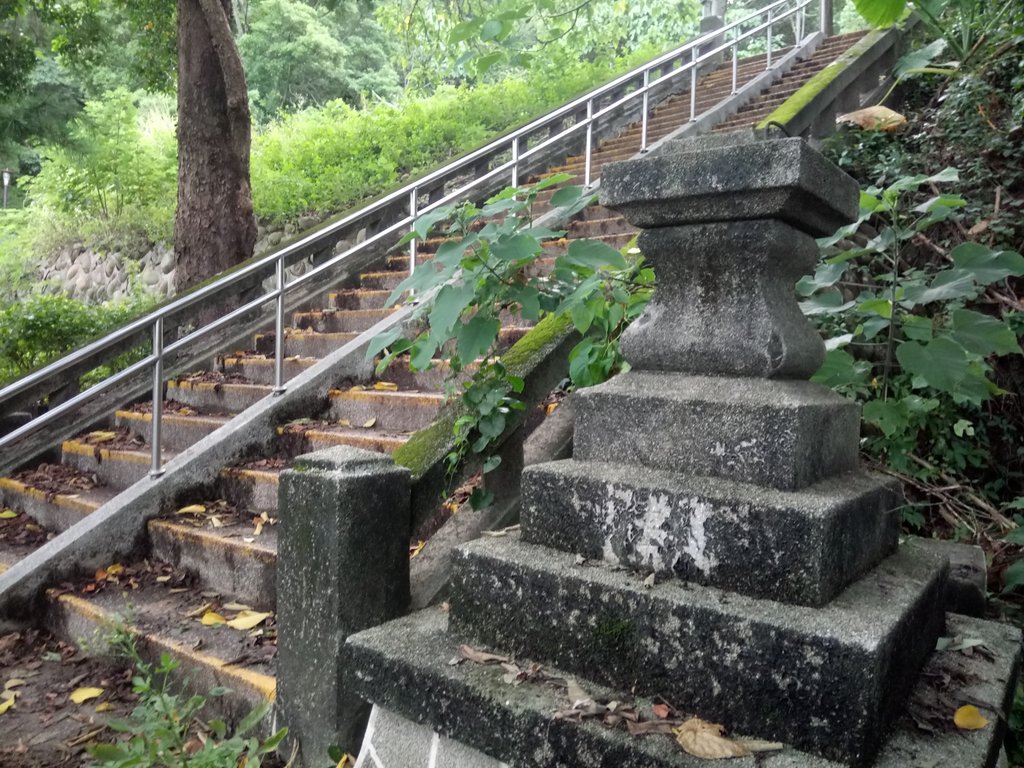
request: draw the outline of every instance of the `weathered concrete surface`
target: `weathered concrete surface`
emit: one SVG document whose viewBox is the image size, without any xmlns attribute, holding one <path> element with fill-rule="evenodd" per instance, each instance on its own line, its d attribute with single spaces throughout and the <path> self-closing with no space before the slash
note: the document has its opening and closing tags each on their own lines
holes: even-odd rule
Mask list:
<svg viewBox="0 0 1024 768">
<path fill-rule="evenodd" d="M 656 572 L 757 597 L 805 605 L 822 605 L 896 549 L 899 525 L 896 507 L 898 486 L 894 481 L 862 473 L 846 473 L 793 493 L 715 478 L 687 475 L 614 463 L 584 462 L 569 460 L 528 467 L 523 476 L 522 540 L 647 572 Z"/>
<path fill-rule="evenodd" d="M 643 314 L 622 334 L 622 353 L 636 370 L 684 371 L 696 374 L 777 378 L 809 378 L 820 366 L 824 358 L 823 341 L 801 312 L 792 287 L 801 276 L 812 271 L 819 253 L 814 238 L 777 219 L 650 228 L 641 232 L 637 245 L 658 275 L 658 286 Z"/>
<path fill-rule="evenodd" d="M 437 609 L 429 609 L 349 638 L 347 646 L 349 681 L 353 690 L 415 723 L 422 723 L 516 768 L 593 768 L 602 764 L 619 768 L 706 768 L 708 761 L 687 756 L 666 736 L 630 737 L 623 729 L 610 730 L 591 721 L 580 724 L 552 719 L 553 713 L 571 705 L 561 687 L 526 683 L 514 687 L 503 682 L 501 667 L 450 663 L 462 639 L 448 633 L 446 616 Z M 993 716 L 990 727 L 972 732 L 954 728 L 947 708 L 970 702 L 1006 712 L 1011 704 L 1019 666 L 1020 632 L 1007 625 L 950 615 L 947 631 L 958 636 L 983 638 L 988 654 L 938 653 L 931 655 L 911 694 L 908 712 L 893 720 L 890 735 L 873 765 L 877 768 L 994 768 L 1004 731 Z M 839 768 L 843 764 L 805 753 L 787 745 L 783 751 L 727 761 L 731 768 Z M 624 694 L 577 677 L 584 690 L 600 701 L 620 698 Z M 931 734 L 918 729 L 914 718 L 931 720 L 938 726 Z M 571 672 L 546 665 L 543 671 L 556 678 L 570 678 Z M 634 706 L 650 720 L 650 701 L 640 696 Z M 476 646 L 508 654 L 510 648 Z M 516 660 L 528 667 L 528 660 L 521 656 Z M 726 721 L 722 724 L 731 730 L 736 724 Z"/>
<path fill-rule="evenodd" d="M 345 636 L 403 614 L 409 603 L 410 475 L 384 454 L 340 446 L 299 457 L 292 468 L 281 473 L 279 496 L 281 513 L 278 577 L 278 701 L 281 713 L 301 747 L 306 765 L 313 766 L 332 744 L 356 752 L 370 708 L 342 684 L 341 649 Z"/>
<path fill-rule="evenodd" d="M 631 371 L 605 383 L 577 393 L 574 457 L 578 460 L 616 462 L 677 472 L 715 476 L 787 490 L 796 490 L 834 475 L 858 469 L 859 406 L 823 387 L 809 382 L 715 377 L 693 377 L 668 373 Z"/>
<path fill-rule="evenodd" d="M 808 608 L 749 598 L 708 587 L 693 588 L 674 579 L 649 587 L 643 577 L 600 563 L 578 565 L 573 556 L 510 538 L 477 541 L 457 551 L 453 569 L 450 616 L 453 633 L 545 660 L 606 685 L 647 695 L 659 694 L 759 737 L 784 741 L 812 753 L 862 766 L 870 762 L 943 627 L 943 604 L 948 562 L 928 551 L 907 544 L 823 608 Z"/>
<path fill-rule="evenodd" d="M 605 165 L 602 172 L 601 204 L 619 211 L 636 227 L 647 228 L 711 222 L 778 218 L 815 237 L 830 235 L 841 226 L 856 219 L 860 192 L 855 181 L 798 138 L 723 144 L 721 139 L 695 138 L 687 142 L 668 146 L 656 156 Z"/>
<path fill-rule="evenodd" d="M 507 764 L 494 759 L 453 739 L 440 735 L 426 726 L 414 723 L 395 713 L 375 706 L 370 716 L 363 744 L 356 761 L 355 768 L 508 768 Z"/>
<path fill-rule="evenodd" d="M 970 616 L 980 617 L 984 616 L 987 599 L 987 563 L 985 553 L 982 547 L 950 541 L 920 538 L 916 540 L 920 545 L 931 549 L 938 554 L 949 559 L 950 565 L 950 577 L 947 589 L 947 611 Z"/>
</svg>

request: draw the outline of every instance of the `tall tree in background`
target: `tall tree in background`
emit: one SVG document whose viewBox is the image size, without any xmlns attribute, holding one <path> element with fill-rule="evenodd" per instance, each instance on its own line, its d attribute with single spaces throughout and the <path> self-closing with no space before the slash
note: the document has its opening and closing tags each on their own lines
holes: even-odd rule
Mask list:
<svg viewBox="0 0 1024 768">
<path fill-rule="evenodd" d="M 183 290 L 252 256 L 257 234 L 249 174 L 251 120 L 246 82 L 241 58 L 232 33 L 230 0 L 178 0 L 177 26 L 178 52 L 178 149 L 179 177 L 174 243 L 177 265 L 177 289 Z"/>
</svg>

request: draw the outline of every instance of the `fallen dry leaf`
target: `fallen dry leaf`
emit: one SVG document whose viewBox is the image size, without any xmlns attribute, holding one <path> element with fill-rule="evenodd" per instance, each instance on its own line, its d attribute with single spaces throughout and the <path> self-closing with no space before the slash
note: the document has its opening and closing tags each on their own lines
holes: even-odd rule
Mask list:
<svg viewBox="0 0 1024 768">
<path fill-rule="evenodd" d="M 227 623 L 227 620 L 220 614 L 212 611 L 208 611 L 201 617 L 201 623 L 205 626 L 218 626 Z"/>
<path fill-rule="evenodd" d="M 201 504 L 192 504 L 179 509 L 176 513 L 180 515 L 187 514 L 201 514 L 206 511 L 206 507 Z"/>
<path fill-rule="evenodd" d="M 247 610 L 243 610 L 233 619 L 226 622 L 228 626 L 234 629 L 246 631 L 254 628 L 269 618 L 272 614 L 268 612 L 266 613 Z"/>
<path fill-rule="evenodd" d="M 224 611 L 252 611 L 252 606 L 233 601 L 224 604 L 221 606 Z"/>
<path fill-rule="evenodd" d="M 363 423 L 363 428 L 369 429 L 374 427 L 376 423 L 376 416 Z"/>
<path fill-rule="evenodd" d="M 108 442 L 116 439 L 118 433 L 107 431 L 98 431 L 89 433 L 88 437 L 90 438 L 91 442 L 95 443 Z"/>
<path fill-rule="evenodd" d="M 373 388 L 376 390 L 391 391 L 398 391 L 398 385 L 392 382 L 378 381 L 373 384 Z"/>
<path fill-rule="evenodd" d="M 115 708 L 110 702 L 104 702 L 99 704 L 95 708 L 95 713 L 101 713 L 111 711 Z"/>
<path fill-rule="evenodd" d="M 13 519 L 18 517 L 18 513 L 11 509 L 5 509 L 0 512 L 0 519 Z"/>
<path fill-rule="evenodd" d="M 12 696 L 12 698 L 2 701 L 0 701 L 0 715 L 2 715 L 15 706 L 15 700 Z"/>
<path fill-rule="evenodd" d="M 81 687 L 72 692 L 69 696 L 69 700 L 76 704 L 81 704 L 87 701 L 97 698 L 103 694 L 104 689 L 97 687 Z"/>
<path fill-rule="evenodd" d="M 985 728 L 989 724 L 989 720 L 983 716 L 977 707 L 972 705 L 965 705 L 957 709 L 953 719 L 956 726 L 963 730 L 977 730 Z"/>
<path fill-rule="evenodd" d="M 895 131 L 900 125 L 904 125 L 907 121 L 905 116 L 887 107 L 877 105 L 837 116 L 837 123 L 847 122 L 852 123 L 866 130 L 877 130 L 887 132 Z"/>
<path fill-rule="evenodd" d="M 576 680 L 570 678 L 567 681 L 567 696 L 572 703 L 591 698 L 589 694 L 578 684 Z"/>
<path fill-rule="evenodd" d="M 714 759 L 749 756 L 755 752 L 780 750 L 784 747 L 781 743 L 752 740 L 736 740 L 723 736 L 724 728 L 721 724 L 710 723 L 699 718 L 693 717 L 685 721 L 674 731 L 677 743 L 689 754 L 699 758 Z"/>
<path fill-rule="evenodd" d="M 416 557 L 424 548 L 426 542 L 423 540 L 419 540 L 416 544 L 410 547 L 409 553 L 409 557 L 412 558 Z"/>
<path fill-rule="evenodd" d="M 669 706 L 662 703 L 652 705 L 652 710 L 656 717 L 663 719 L 667 719 L 671 713 Z"/>
<path fill-rule="evenodd" d="M 497 664 L 511 662 L 508 657 L 503 656 L 478 650 L 466 644 L 458 646 L 459 657 L 463 660 L 467 660 L 482 664 Z"/>
</svg>

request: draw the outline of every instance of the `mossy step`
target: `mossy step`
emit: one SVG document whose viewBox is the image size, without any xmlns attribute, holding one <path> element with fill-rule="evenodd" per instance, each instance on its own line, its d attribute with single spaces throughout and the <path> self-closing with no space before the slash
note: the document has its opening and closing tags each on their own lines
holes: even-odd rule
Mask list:
<svg viewBox="0 0 1024 768">
<path fill-rule="evenodd" d="M 330 390 L 329 395 L 329 407 L 325 417 L 333 421 L 344 421 L 357 426 L 374 419 L 378 428 L 391 432 L 409 432 L 421 429 L 432 423 L 444 401 L 444 395 L 438 392 L 420 391 L 382 391 L 370 389 L 352 389 L 348 390 Z"/>
<path fill-rule="evenodd" d="M 218 716 L 236 722 L 258 706 L 276 700 L 273 649 L 253 649 L 250 633 L 225 626 L 205 626 L 200 623 L 200 614 L 190 619 L 185 614 L 202 608 L 204 604 L 216 605 L 194 590 L 176 593 L 159 585 L 126 592 L 118 589 L 105 589 L 87 598 L 75 594 L 50 592 L 45 611 L 46 626 L 69 642 L 87 641 L 82 645 L 94 654 L 109 653 L 105 641 L 113 627 L 123 627 L 135 637 L 139 653 L 154 663 L 164 653 L 179 663 L 179 677 L 195 692 L 206 695 L 214 688 L 228 688 L 229 694 L 210 698 L 203 717 Z M 269 717 L 258 729 L 267 736 L 271 724 Z"/>
<path fill-rule="evenodd" d="M 269 385 L 274 384 L 275 368 L 275 362 L 273 357 L 254 354 L 243 354 L 226 356 L 218 360 L 218 369 L 224 373 L 241 375 L 248 380 L 258 384 Z M 287 381 L 318 362 L 319 358 L 311 357 L 286 357 L 283 361 L 283 379 Z"/>
<path fill-rule="evenodd" d="M 289 328 L 285 330 L 284 345 L 284 353 L 287 358 L 292 356 L 322 358 L 327 356 L 358 336 L 358 332 L 333 332 L 310 329 Z M 257 334 L 254 339 L 256 351 L 265 354 L 274 354 L 275 344 L 275 333 Z"/>
<path fill-rule="evenodd" d="M 197 380 L 171 380 L 166 383 L 166 398 L 205 411 L 236 413 L 243 411 L 271 393 L 272 387 L 260 384 L 207 381 L 197 377 Z"/>
<path fill-rule="evenodd" d="M 251 510 L 256 514 L 265 512 L 272 517 L 278 517 L 278 492 L 280 469 L 260 468 L 245 466 L 223 467 L 219 473 L 217 484 L 217 494 L 239 507 Z"/>
<path fill-rule="evenodd" d="M 171 451 L 183 451 L 228 422 L 228 417 L 197 415 L 184 415 L 172 413 L 163 413 L 161 417 L 161 442 L 164 449 Z M 127 428 L 138 435 L 147 443 L 151 441 L 152 429 L 152 414 L 133 411 L 120 410 L 115 413 L 115 426 Z"/>
<path fill-rule="evenodd" d="M 248 521 L 214 527 L 214 522 L 208 520 L 201 527 L 185 521 L 191 518 L 183 517 L 179 519 L 156 518 L 148 522 L 151 557 L 196 575 L 203 588 L 235 596 L 239 602 L 253 606 L 256 610 L 272 610 L 276 604 L 276 580 L 277 532 L 276 525 L 264 524 L 257 536 L 254 524 Z"/>
</svg>

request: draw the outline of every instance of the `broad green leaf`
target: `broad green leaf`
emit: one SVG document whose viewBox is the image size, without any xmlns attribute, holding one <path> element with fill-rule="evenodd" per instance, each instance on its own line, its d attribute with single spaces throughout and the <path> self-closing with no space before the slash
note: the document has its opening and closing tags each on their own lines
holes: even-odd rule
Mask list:
<svg viewBox="0 0 1024 768">
<path fill-rule="evenodd" d="M 478 76 L 482 76 L 494 66 L 501 62 L 505 57 L 505 52 L 500 50 L 480 57 L 476 60 L 475 65 L 476 72 Z"/>
<path fill-rule="evenodd" d="M 502 21 L 495 19 L 488 19 L 482 26 L 480 32 L 480 39 L 486 41 L 495 40 L 501 33 L 503 28 Z"/>
<path fill-rule="evenodd" d="M 1003 355 L 1022 352 L 1016 335 L 1005 323 L 994 317 L 966 309 L 962 309 L 952 312 L 952 337 L 969 351 L 984 356 L 991 354 Z"/>
<path fill-rule="evenodd" d="M 563 258 L 570 263 L 596 270 L 604 268 L 623 269 L 627 268 L 627 263 L 623 255 L 616 249 L 599 240 L 574 240 L 570 242 L 566 253 Z"/>
<path fill-rule="evenodd" d="M 409 364 L 411 369 L 415 371 L 421 371 L 428 370 L 432 365 L 434 355 L 438 348 L 438 344 L 435 337 L 432 335 L 424 339 L 418 339 L 413 345 L 410 350 L 410 357 Z"/>
<path fill-rule="evenodd" d="M 889 299 L 869 299 L 859 303 L 857 306 L 859 312 L 867 314 L 874 314 L 886 319 L 891 319 L 893 310 L 892 303 Z"/>
<path fill-rule="evenodd" d="M 874 338 L 883 331 L 889 328 L 891 321 L 883 317 L 878 316 L 874 316 L 867 319 L 861 326 L 861 333 L 866 341 Z"/>
<path fill-rule="evenodd" d="M 933 337 L 932 319 L 918 315 L 904 314 L 902 317 L 902 329 L 905 336 L 909 339 L 916 341 L 930 341 Z"/>
<path fill-rule="evenodd" d="M 1004 592 L 1009 591 L 1018 586 L 1024 584 L 1024 558 L 1011 564 L 1004 573 Z"/>
<path fill-rule="evenodd" d="M 985 285 L 1002 280 L 1010 276 L 1024 276 L 1024 257 L 1013 251 L 995 251 L 979 243 L 967 242 L 959 245 L 950 251 L 950 255 L 957 267 L 972 275 L 978 283 Z"/>
<path fill-rule="evenodd" d="M 1008 543 L 1020 546 L 1024 546 L 1024 526 L 1020 526 L 1011 530 L 1011 531 L 1007 533 L 1003 540 Z"/>
<path fill-rule="evenodd" d="M 928 45 L 908 53 L 899 59 L 894 68 L 893 73 L 896 78 L 903 78 L 911 70 L 919 69 L 932 63 L 937 57 L 943 53 L 947 46 L 946 42 L 943 38 L 939 38 Z"/>
<path fill-rule="evenodd" d="M 539 294 L 538 290 L 532 286 L 525 286 L 519 290 L 518 294 L 514 297 L 521 307 L 521 315 L 525 320 L 535 321 L 539 320 L 541 308 Z"/>
<path fill-rule="evenodd" d="M 428 316 L 432 334 L 437 337 L 447 337 L 464 310 L 473 303 L 475 295 L 474 285 L 463 282 L 456 284 L 450 283 L 443 286 L 438 292 L 434 299 Z"/>
<path fill-rule="evenodd" d="M 564 207 L 572 205 L 580 199 L 583 194 L 583 186 L 571 185 L 556 190 L 553 194 L 550 200 L 551 207 Z"/>
<path fill-rule="evenodd" d="M 819 266 L 813 276 L 803 276 L 796 286 L 798 294 L 805 297 L 810 296 L 820 289 L 831 287 L 840 280 L 846 269 L 845 264 L 839 263 L 827 263 Z"/>
<path fill-rule="evenodd" d="M 540 253 L 541 248 L 539 239 L 533 234 L 520 233 L 510 237 L 501 238 L 492 242 L 490 246 L 490 252 L 497 259 L 508 262 L 524 260 L 535 256 Z"/>
<path fill-rule="evenodd" d="M 904 369 L 930 386 L 945 392 L 953 393 L 968 374 L 968 359 L 966 350 L 948 337 L 941 336 L 926 344 L 910 341 L 902 343 L 896 350 L 896 357 Z"/>
<path fill-rule="evenodd" d="M 877 400 L 870 400 L 864 404 L 862 413 L 865 420 L 879 427 L 888 438 L 905 430 L 909 424 L 907 409 L 899 400 L 891 399 L 887 401 Z"/>
<path fill-rule="evenodd" d="M 804 315 L 809 316 L 824 314 L 832 314 L 844 311 L 855 305 L 855 301 L 843 302 L 842 293 L 836 289 L 828 289 L 820 292 L 800 303 L 800 307 Z"/>
<path fill-rule="evenodd" d="M 487 458 L 483 464 L 482 471 L 485 474 L 491 472 L 501 464 L 501 457 L 497 455 L 494 455 Z"/>
<path fill-rule="evenodd" d="M 466 41 L 475 34 L 479 24 L 479 20 L 468 20 L 460 22 L 453 27 L 449 33 L 449 42 L 453 44 Z"/>
<path fill-rule="evenodd" d="M 452 213 L 452 206 L 441 206 L 417 217 L 413 229 L 419 239 L 425 239 L 428 235 L 436 223 L 450 217 Z"/>
<path fill-rule="evenodd" d="M 500 322 L 495 318 L 476 316 L 458 328 L 457 339 L 457 346 L 459 358 L 466 364 L 482 356 L 488 352 L 496 339 L 500 328 Z"/>
<path fill-rule="evenodd" d="M 841 349 L 834 349 L 827 352 L 821 368 L 812 376 L 811 381 L 833 388 L 866 386 L 871 370 L 870 364 L 865 361 L 857 361 L 847 352 Z"/>
<path fill-rule="evenodd" d="M 946 301 L 971 297 L 977 294 L 974 275 L 964 270 L 958 269 L 948 269 L 937 273 L 928 287 L 917 285 L 906 286 L 905 298 L 914 305 L 922 305 L 937 301 Z"/>
</svg>

